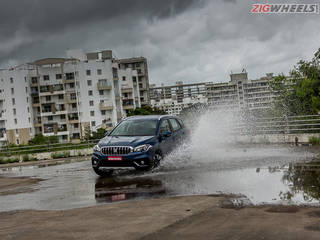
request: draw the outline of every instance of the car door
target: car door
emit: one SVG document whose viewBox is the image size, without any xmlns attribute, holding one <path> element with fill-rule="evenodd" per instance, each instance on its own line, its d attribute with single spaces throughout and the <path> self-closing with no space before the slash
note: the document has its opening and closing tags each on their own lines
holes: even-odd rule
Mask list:
<svg viewBox="0 0 320 240">
<path fill-rule="evenodd" d="M 172 144 L 173 148 L 180 144 L 181 143 L 183 139 L 182 138 L 183 130 L 179 122 L 174 118 L 170 118 L 169 120 L 171 127 L 173 131 L 172 136 Z"/>
<path fill-rule="evenodd" d="M 171 149 L 172 141 L 172 130 L 169 122 L 167 119 L 163 119 L 160 124 L 159 131 L 159 145 L 162 152 L 164 154 L 168 153 Z M 162 138 L 162 134 L 166 133 L 167 131 L 169 134 L 169 136 L 163 137 Z"/>
</svg>

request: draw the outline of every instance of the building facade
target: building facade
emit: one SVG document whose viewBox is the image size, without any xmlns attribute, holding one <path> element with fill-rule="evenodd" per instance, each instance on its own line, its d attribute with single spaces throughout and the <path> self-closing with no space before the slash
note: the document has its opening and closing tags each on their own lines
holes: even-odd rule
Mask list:
<svg viewBox="0 0 320 240">
<path fill-rule="evenodd" d="M 139 84 L 137 84 L 138 74 L 137 70 L 127 67 L 119 68 L 120 64 L 112 55 L 112 51 L 108 50 L 99 52 L 85 53 L 81 50 L 69 50 L 66 58 L 47 58 L 38 60 L 30 64 L 26 64 L 15 68 L 0 71 L 0 143 L 26 143 L 34 136 L 41 133 L 45 136 L 58 136 L 60 142 L 69 141 L 78 141 L 84 137 L 85 129 L 90 128 L 92 132 L 101 127 L 108 128 L 115 126 L 129 111 L 141 106 Z"/>
<path fill-rule="evenodd" d="M 149 77 L 148 70 L 147 59 L 143 57 L 138 57 L 136 58 L 119 59 L 118 61 L 120 70 L 130 68 L 137 71 L 138 76 L 137 83 L 139 87 L 139 91 L 140 101 L 142 106 L 146 105 L 150 105 L 149 86 Z"/>
<path fill-rule="evenodd" d="M 177 82 L 176 85 L 156 87 L 155 85 L 151 85 L 150 92 L 151 105 L 166 111 L 169 114 L 178 115 L 182 109 L 197 103 L 209 104 L 213 108 L 222 108 L 239 109 L 256 110 L 269 108 L 274 99 L 275 95 L 270 88 L 270 81 L 274 79 L 273 74 L 269 73 L 259 79 L 249 81 L 247 71 L 242 71 L 244 72 L 230 74 L 230 81 L 221 83 L 206 82 L 191 84 L 184 84 L 181 82 Z"/>
</svg>

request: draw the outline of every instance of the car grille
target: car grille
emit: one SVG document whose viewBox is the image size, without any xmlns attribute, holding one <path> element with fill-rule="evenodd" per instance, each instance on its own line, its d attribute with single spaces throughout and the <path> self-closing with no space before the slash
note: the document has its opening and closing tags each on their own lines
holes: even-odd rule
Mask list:
<svg viewBox="0 0 320 240">
<path fill-rule="evenodd" d="M 102 147 L 101 149 L 101 152 L 102 154 L 111 156 L 114 155 L 118 156 L 121 155 L 126 155 L 132 152 L 133 152 L 133 148 L 129 146 L 110 146 L 106 147 Z"/>
</svg>

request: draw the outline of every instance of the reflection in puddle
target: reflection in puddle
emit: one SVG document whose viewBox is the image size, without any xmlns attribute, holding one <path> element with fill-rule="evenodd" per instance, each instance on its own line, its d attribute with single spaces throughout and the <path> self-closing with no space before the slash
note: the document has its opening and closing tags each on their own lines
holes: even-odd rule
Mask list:
<svg viewBox="0 0 320 240">
<path fill-rule="evenodd" d="M 298 194 L 302 194 L 305 202 L 312 202 L 315 200 L 320 200 L 320 162 L 309 162 L 311 163 L 297 164 L 290 164 L 288 168 L 284 173 L 282 179 L 283 183 L 289 186 L 289 190 L 286 192 L 281 192 L 279 197 L 283 200 L 290 201 L 294 198 L 294 196 Z"/>
<path fill-rule="evenodd" d="M 127 200 L 131 199 L 144 198 L 157 197 L 157 196 L 166 194 L 166 190 L 164 186 L 160 180 L 154 180 L 151 178 L 142 177 L 140 178 L 130 178 L 126 179 L 112 178 L 97 178 L 95 186 L 95 198 L 97 202 L 111 202 Z"/>
</svg>

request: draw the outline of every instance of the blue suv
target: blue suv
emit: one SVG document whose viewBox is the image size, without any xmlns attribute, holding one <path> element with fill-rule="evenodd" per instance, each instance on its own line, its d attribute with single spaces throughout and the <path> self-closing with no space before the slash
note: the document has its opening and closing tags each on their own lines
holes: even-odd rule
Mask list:
<svg viewBox="0 0 320 240">
<path fill-rule="evenodd" d="M 137 116 L 129 117 L 123 120 L 109 133 L 94 146 L 92 158 L 92 165 L 94 172 L 101 176 L 107 176 L 112 174 L 113 170 L 126 169 L 148 170 L 157 166 L 164 156 L 171 151 L 179 144 L 187 138 L 188 133 L 181 119 L 173 116 L 165 115 L 149 115 L 145 116 Z"/>
</svg>

